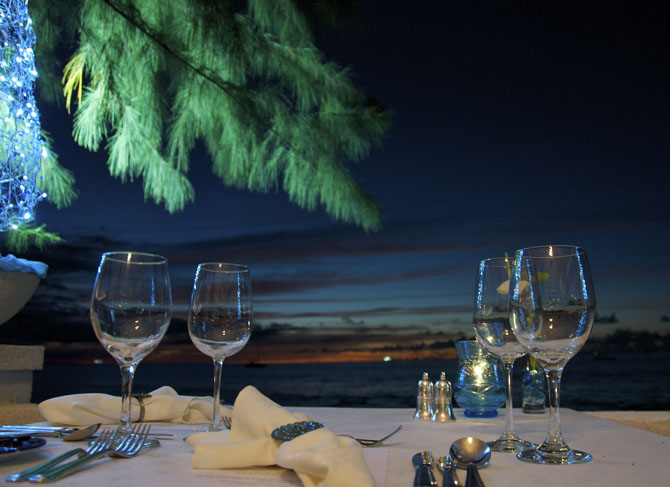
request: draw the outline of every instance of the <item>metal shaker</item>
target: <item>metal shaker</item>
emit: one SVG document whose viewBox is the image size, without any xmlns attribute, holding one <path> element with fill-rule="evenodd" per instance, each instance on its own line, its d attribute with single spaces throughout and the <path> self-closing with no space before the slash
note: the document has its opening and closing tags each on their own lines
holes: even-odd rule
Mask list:
<svg viewBox="0 0 670 487">
<path fill-rule="evenodd" d="M 452 390 L 451 383 L 446 378 L 446 373 L 441 371 L 440 379 L 434 384 L 434 410 L 430 420 L 437 422 L 443 422 L 452 421 L 456 420 L 452 405 Z"/>
<path fill-rule="evenodd" d="M 428 373 L 424 371 L 422 378 L 418 383 L 417 398 L 417 404 L 416 411 L 414 415 L 414 419 L 429 421 L 433 414 L 433 385 L 429 378 Z"/>
</svg>

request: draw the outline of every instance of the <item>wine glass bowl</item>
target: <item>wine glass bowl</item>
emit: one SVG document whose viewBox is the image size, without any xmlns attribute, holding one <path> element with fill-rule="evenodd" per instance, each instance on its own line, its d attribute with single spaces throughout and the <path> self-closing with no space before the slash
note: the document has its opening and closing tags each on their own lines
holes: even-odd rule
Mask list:
<svg viewBox="0 0 670 487">
<path fill-rule="evenodd" d="M 565 464 L 583 463 L 593 459 L 589 453 L 571 449 L 565 442 L 560 430 L 559 398 L 561 374 L 566 364 L 583 346 L 590 335 L 595 315 L 595 297 L 589 264 L 585 250 L 581 247 L 548 245 L 520 250 L 516 252 L 510 287 L 510 319 L 515 335 L 519 341 L 544 369 L 547 379 L 550 407 L 549 432 L 543 444 L 535 450 L 522 452 L 517 456 L 522 460 L 534 463 Z"/>
<path fill-rule="evenodd" d="M 524 346 L 519 343 L 514 334 L 509 323 L 509 318 L 504 319 L 475 321 L 474 325 L 476 337 L 480 344 L 485 348 L 488 353 L 497 357 L 504 361 L 514 362 L 518 358 L 524 356 L 527 352 Z"/>
<path fill-rule="evenodd" d="M 252 303 L 251 280 L 249 268 L 243 265 L 226 263 L 203 263 L 197 267 L 188 315 L 188 332 L 193 343 L 199 351 L 212 358 L 214 365 L 214 385 L 212 418 L 207 431 L 217 431 L 224 428 L 219 412 L 220 400 L 220 385 L 222 365 L 225 358 L 234 355 L 244 347 L 250 338 L 252 326 Z"/>
<path fill-rule="evenodd" d="M 510 324 L 509 313 L 509 300 L 508 295 L 512 266 L 511 260 L 507 258 L 491 258 L 480 261 L 477 275 L 473 319 L 473 323 L 477 340 L 489 354 L 501 359 L 505 373 L 506 383 L 506 406 L 505 429 L 501 436 L 496 440 L 488 443 L 493 451 L 517 451 L 529 448 L 535 448 L 534 444 L 518 437 L 514 430 L 512 398 L 512 370 L 514 361 L 527 353 L 525 348 L 516 338 Z"/>
<path fill-rule="evenodd" d="M 96 337 L 106 350 L 119 364 L 122 376 L 122 401 L 119 430 L 130 430 L 131 417 L 130 400 L 132 389 L 132 382 L 137 365 L 156 348 L 167 330 L 171 316 L 171 289 L 166 258 L 158 255 L 139 252 L 108 252 L 103 254 L 98 268 L 90 305 L 90 317 Z"/>
</svg>

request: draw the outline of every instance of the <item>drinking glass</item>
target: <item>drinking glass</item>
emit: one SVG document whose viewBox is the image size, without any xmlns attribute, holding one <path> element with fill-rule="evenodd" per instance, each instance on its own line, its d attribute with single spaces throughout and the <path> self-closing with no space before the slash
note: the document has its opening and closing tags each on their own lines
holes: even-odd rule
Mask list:
<svg viewBox="0 0 670 487">
<path fill-rule="evenodd" d="M 506 382 L 506 407 L 505 428 L 501 436 L 497 439 L 487 443 L 493 451 L 518 451 L 538 446 L 517 436 L 514 430 L 512 395 L 512 371 L 514 361 L 527 353 L 525 348 L 515 337 L 510 325 L 509 314 L 509 301 L 508 294 L 512 265 L 511 259 L 505 258 L 491 258 L 480 261 L 478 268 L 476 283 L 473 322 L 477 340 L 489 354 L 498 358 L 502 361 Z"/>
<path fill-rule="evenodd" d="M 538 448 L 521 452 L 516 456 L 526 462 L 549 464 L 571 464 L 587 462 L 592 459 L 590 454 L 570 448 L 563 439 L 560 426 L 559 396 L 561 375 L 566 364 L 584 345 L 591 331 L 595 314 L 595 297 L 590 269 L 585 250 L 575 246 L 548 245 L 523 249 L 516 252 L 510 287 L 510 319 L 513 330 L 517 338 L 544 369 L 547 380 L 550 412 L 548 436 Z"/>
<path fill-rule="evenodd" d="M 207 431 L 218 431 L 224 428 L 220 416 L 220 386 L 222 366 L 225 358 L 234 355 L 244 347 L 250 338 L 252 318 L 252 298 L 250 270 L 247 266 L 228 263 L 203 263 L 197 267 L 188 315 L 188 329 L 191 340 L 201 352 L 212 358 L 214 365 L 214 380 L 212 417 Z"/>
<path fill-rule="evenodd" d="M 131 428 L 131 398 L 133 377 L 138 364 L 155 349 L 167 330 L 171 316 L 171 291 L 167 259 L 161 256 L 147 253 L 125 252 L 108 252 L 103 254 L 99 265 L 92 295 L 90 309 L 90 316 L 96 337 L 107 351 L 119 364 L 122 378 L 121 409 L 119 431 L 123 433 L 129 432 Z"/>
</svg>

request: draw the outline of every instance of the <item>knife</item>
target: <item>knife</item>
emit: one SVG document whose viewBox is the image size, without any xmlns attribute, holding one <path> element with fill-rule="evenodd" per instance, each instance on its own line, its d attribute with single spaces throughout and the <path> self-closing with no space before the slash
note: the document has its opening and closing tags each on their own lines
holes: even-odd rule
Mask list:
<svg viewBox="0 0 670 487">
<path fill-rule="evenodd" d="M 413 456 L 412 461 L 416 469 L 413 486 L 416 487 L 437 487 L 438 485 L 433 472 L 433 457 L 431 451 L 422 451 Z"/>
<path fill-rule="evenodd" d="M 77 429 L 73 428 L 61 426 L 35 425 L 0 425 L 0 430 L 45 430 L 68 433 Z"/>
<path fill-rule="evenodd" d="M 461 485 L 458 479 L 455 466 L 451 457 L 441 457 L 438 461 L 440 468 L 443 472 L 443 487 L 460 487 Z"/>
</svg>

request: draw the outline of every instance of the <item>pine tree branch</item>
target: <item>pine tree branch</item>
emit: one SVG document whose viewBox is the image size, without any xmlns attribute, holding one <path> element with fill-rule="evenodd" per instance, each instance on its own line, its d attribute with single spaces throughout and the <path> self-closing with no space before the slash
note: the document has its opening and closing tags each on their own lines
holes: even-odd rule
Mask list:
<svg viewBox="0 0 670 487">
<path fill-rule="evenodd" d="M 86 0 L 76 21 L 80 37 L 79 55 L 84 62 L 83 69 L 72 71 L 91 78 L 75 115 L 75 140 L 94 151 L 105 138 L 108 143 L 110 173 L 123 178 L 143 177 L 145 195 L 165 204 L 169 212 L 181 208 L 192 196 L 192 188 L 185 175 L 189 164 L 188 156 L 198 139 L 204 142 L 213 160 L 213 172 L 228 185 L 255 191 L 266 191 L 281 185 L 291 200 L 309 211 L 322 204 L 330 216 L 373 230 L 379 227 L 379 210 L 355 182 L 343 162 L 347 159 L 357 161 L 366 155 L 372 143 L 378 142 L 389 126 L 388 112 L 375 103 L 370 103 L 351 82 L 348 71 L 322 59 L 322 55 L 313 45 L 307 22 L 293 0 L 249 1 L 251 14 L 236 14 L 226 1 L 176 0 L 164 4 L 157 0 Z M 70 93 L 81 86 L 75 78 L 69 86 Z"/>
</svg>

